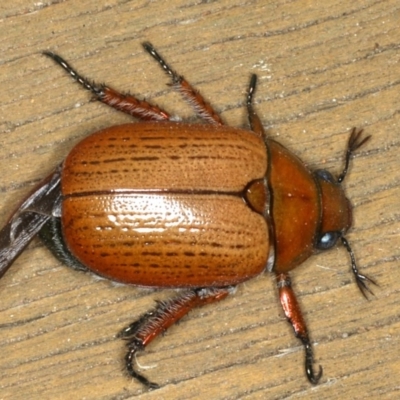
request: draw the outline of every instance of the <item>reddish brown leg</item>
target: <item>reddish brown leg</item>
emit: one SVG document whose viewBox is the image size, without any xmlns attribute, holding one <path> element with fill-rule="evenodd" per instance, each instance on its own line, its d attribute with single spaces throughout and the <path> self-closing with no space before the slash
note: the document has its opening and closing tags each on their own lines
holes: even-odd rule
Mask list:
<svg viewBox="0 0 400 400">
<path fill-rule="evenodd" d="M 145 101 L 140 100 L 130 95 L 120 93 L 104 85 L 98 85 L 90 81 L 82 76 L 75 70 L 60 56 L 51 52 L 46 51 L 42 53 L 51 58 L 64 69 L 79 83 L 86 89 L 90 91 L 95 95 L 96 99 L 120 111 L 142 120 L 161 121 L 170 119 L 170 115 L 165 111 L 160 108 Z"/>
<path fill-rule="evenodd" d="M 248 116 L 251 129 L 262 137 L 264 137 L 265 133 L 263 126 L 259 117 L 255 111 L 252 103 L 253 101 L 253 97 L 255 92 L 257 80 L 257 75 L 253 74 L 250 81 L 247 98 L 247 103 Z"/>
<path fill-rule="evenodd" d="M 128 341 L 128 352 L 125 358 L 127 370 L 130 376 L 138 380 L 151 389 L 159 388 L 157 384 L 150 381 L 145 377 L 135 370 L 135 355 L 140 351 L 143 351 L 150 342 L 165 331 L 172 325 L 178 321 L 190 311 L 194 308 L 210 303 L 222 300 L 229 294 L 230 288 L 211 288 L 209 289 L 198 289 L 188 291 L 175 298 L 166 301 L 160 302 L 155 309 L 143 315 L 140 319 L 133 323 L 122 331 L 119 336 Z"/>
<path fill-rule="evenodd" d="M 170 77 L 174 87 L 182 96 L 185 100 L 194 110 L 199 117 L 212 124 L 223 125 L 222 119 L 209 103 L 207 103 L 200 93 L 196 90 L 185 80 L 183 76 L 178 75 L 163 59 L 155 49 L 149 42 L 144 42 L 143 46 L 155 60 L 159 63 L 162 68 Z"/>
<path fill-rule="evenodd" d="M 300 339 L 304 346 L 305 350 L 305 368 L 307 377 L 310 382 L 314 384 L 317 384 L 322 375 L 322 368 L 320 365 L 318 374 L 315 376 L 313 369 L 313 362 L 314 362 L 312 349 L 306 325 L 301 312 L 300 308 L 293 290 L 291 286 L 291 281 L 289 275 L 284 273 L 277 273 L 277 288 L 278 286 L 280 300 L 287 319 L 292 326 L 296 337 Z"/>
</svg>

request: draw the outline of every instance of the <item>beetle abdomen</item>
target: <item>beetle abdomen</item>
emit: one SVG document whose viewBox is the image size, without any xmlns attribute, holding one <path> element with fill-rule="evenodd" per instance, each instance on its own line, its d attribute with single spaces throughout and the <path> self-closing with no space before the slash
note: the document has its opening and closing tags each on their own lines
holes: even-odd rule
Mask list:
<svg viewBox="0 0 400 400">
<path fill-rule="evenodd" d="M 225 286 L 239 283 L 261 273 L 266 267 L 270 246 L 268 228 L 264 216 L 256 212 L 247 204 L 246 189 L 250 183 L 263 178 L 266 174 L 267 160 L 265 145 L 260 138 L 250 132 L 230 128 L 205 125 L 168 123 L 131 124 L 107 129 L 88 137 L 75 147 L 65 161 L 62 180 L 63 202 L 62 224 L 64 238 L 69 249 L 76 258 L 95 273 L 120 282 L 157 287 L 188 287 Z"/>
</svg>

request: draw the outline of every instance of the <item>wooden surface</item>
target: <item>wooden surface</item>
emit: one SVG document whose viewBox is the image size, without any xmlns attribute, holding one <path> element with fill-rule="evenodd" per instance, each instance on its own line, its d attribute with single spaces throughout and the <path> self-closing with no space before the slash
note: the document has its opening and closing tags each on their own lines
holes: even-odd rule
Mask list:
<svg viewBox="0 0 400 400">
<path fill-rule="evenodd" d="M 96 102 L 39 51 L 54 50 L 71 62 L 84 75 L 119 89 L 141 95 L 180 116 L 191 118 L 193 113 L 167 85 L 168 79 L 139 43 L 150 40 L 173 67 L 199 88 L 231 126 L 246 126 L 244 97 L 250 73 L 258 73 L 257 109 L 266 126 L 273 126 L 273 136 L 303 158 L 313 168 L 327 168 L 337 174 L 341 169 L 348 132 L 353 126 L 362 127 L 374 137 L 356 156 L 345 186 L 354 207 L 354 227 L 348 235 L 361 269 L 380 283 L 369 302 L 361 296 L 349 271 L 349 259 L 343 247 L 312 258 L 291 274 L 314 341 L 316 360 L 325 370 L 319 386 L 310 386 L 303 373 L 303 351 L 283 317 L 271 277 L 267 274 L 240 286 L 236 294 L 218 304 L 194 311 L 139 357 L 140 364 L 150 368 L 144 373 L 163 387 L 151 393 L 125 376 L 123 369 L 124 345 L 114 334 L 154 305 L 154 300 L 169 297 L 171 292 L 153 293 L 130 287 L 120 287 L 68 269 L 55 260 L 37 239 L 33 242 L 0 282 L 0 399 L 357 399 L 398 399 L 400 387 L 400 153 L 400 6 L 398 0 L 334 0 L 328 4 L 323 1 L 157 1 L 77 0 L 34 2 L 23 0 L 4 0 L 0 7 L 1 56 L 0 61 L 1 99 L 0 124 L 0 223 L 4 224 L 11 208 L 68 153 L 72 146 L 89 133 L 114 124 L 126 122 L 129 118 Z"/>
</svg>

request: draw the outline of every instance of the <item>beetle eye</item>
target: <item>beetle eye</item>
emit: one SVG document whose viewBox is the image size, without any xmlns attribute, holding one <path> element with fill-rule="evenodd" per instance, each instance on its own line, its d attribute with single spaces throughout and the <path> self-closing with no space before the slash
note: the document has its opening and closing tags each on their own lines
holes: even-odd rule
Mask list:
<svg viewBox="0 0 400 400">
<path fill-rule="evenodd" d="M 315 175 L 319 177 L 321 179 L 328 182 L 332 183 L 336 183 L 336 181 L 330 172 L 326 170 L 316 170 L 315 173 Z"/>
<path fill-rule="evenodd" d="M 339 231 L 330 231 L 332 232 L 327 232 L 322 235 L 318 240 L 317 244 L 317 248 L 321 250 L 326 250 L 331 248 L 335 245 L 337 241 L 341 236 L 341 232 Z"/>
</svg>

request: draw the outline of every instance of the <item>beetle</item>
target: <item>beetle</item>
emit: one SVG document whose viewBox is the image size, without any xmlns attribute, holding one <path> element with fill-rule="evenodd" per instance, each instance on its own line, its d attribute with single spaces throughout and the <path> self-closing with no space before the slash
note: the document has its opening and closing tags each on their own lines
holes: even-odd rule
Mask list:
<svg viewBox="0 0 400 400">
<path fill-rule="evenodd" d="M 154 339 L 194 308 L 224 299 L 241 283 L 267 271 L 275 275 L 279 298 L 285 315 L 305 349 L 305 372 L 309 381 L 315 385 L 322 377 L 322 367 L 315 373 L 313 351 L 306 324 L 292 287 L 289 272 L 315 253 L 335 247 L 339 239 L 349 254 L 356 283 L 364 296 L 372 292 L 368 284 L 377 284 L 374 280 L 359 272 L 352 249 L 344 235 L 352 225 L 352 209 L 341 185 L 347 173 L 352 154 L 371 137 L 362 137 L 362 130 L 353 129 L 349 138 L 343 172 L 336 179 L 326 170 L 310 171 L 301 160 L 283 146 L 267 136 L 253 105 L 253 98 L 256 87 L 256 75 L 251 76 L 246 101 L 250 130 L 229 127 L 224 124 L 220 116 L 186 80 L 172 69 L 149 42 L 142 45 L 171 79 L 173 86 L 193 108 L 203 123 L 178 122 L 164 110 L 148 102 L 91 81 L 82 76 L 57 54 L 47 51 L 42 53 L 53 60 L 101 102 L 140 120 L 139 122 L 109 127 L 89 135 L 74 147 L 63 162 L 24 199 L 0 232 L 0 278 L 37 233 L 57 258 L 76 270 L 88 271 L 113 281 L 145 287 L 181 289 L 175 297 L 161 303 L 120 332 L 119 336 L 127 341 L 126 368 L 130 375 L 152 390 L 159 386 L 139 373 L 135 365 L 135 356 Z"/>
</svg>

